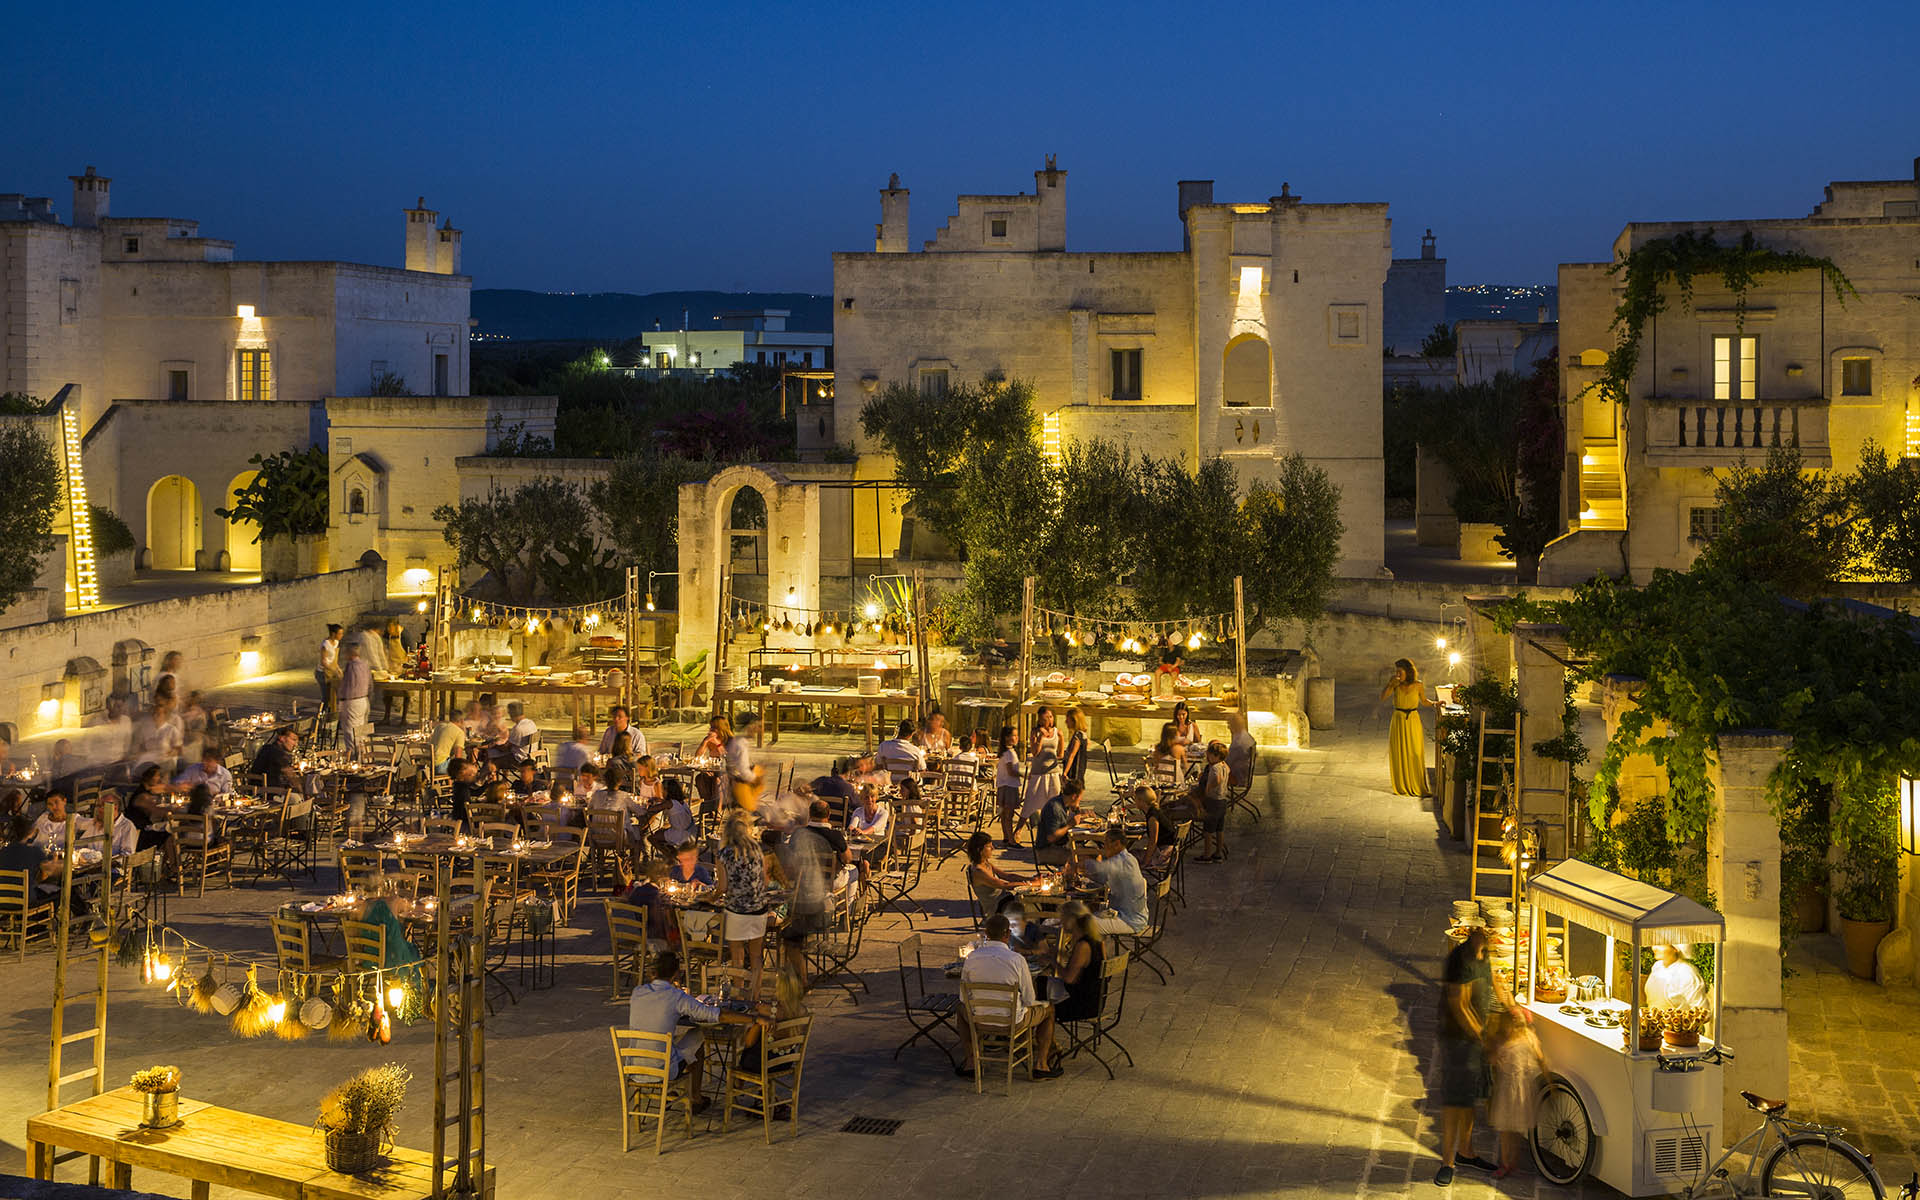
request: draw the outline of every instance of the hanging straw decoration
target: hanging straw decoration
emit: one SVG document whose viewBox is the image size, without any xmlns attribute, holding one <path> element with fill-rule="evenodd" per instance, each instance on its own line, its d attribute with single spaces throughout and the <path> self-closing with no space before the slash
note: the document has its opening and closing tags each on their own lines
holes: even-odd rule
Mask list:
<svg viewBox="0 0 1920 1200">
<path fill-rule="evenodd" d="M 364 1036 L 366 1017 L 364 1002 L 360 994 L 361 984 L 356 980 L 350 984 L 343 978 L 336 987 L 336 999 L 331 1023 L 328 1029 L 328 1039 L 335 1041 L 352 1041 Z"/>
<path fill-rule="evenodd" d="M 296 974 L 290 978 L 282 977 L 279 993 L 274 997 L 270 1013 L 274 1018 L 273 1031 L 281 1040 L 294 1041 L 306 1038 L 311 1031 L 302 1019 L 301 1013 L 305 992 L 305 979 Z"/>
<path fill-rule="evenodd" d="M 271 1016 L 273 999 L 259 988 L 257 982 L 257 967 L 249 966 L 241 990 L 239 1000 L 232 1012 L 231 1024 L 235 1033 L 248 1038 L 259 1037 L 271 1031 L 275 1023 Z"/>
<path fill-rule="evenodd" d="M 201 1013 L 211 1013 L 213 1009 L 213 998 L 220 985 L 214 974 L 212 957 L 209 955 L 204 973 L 192 984 L 187 1001 L 190 1007 Z"/>
</svg>

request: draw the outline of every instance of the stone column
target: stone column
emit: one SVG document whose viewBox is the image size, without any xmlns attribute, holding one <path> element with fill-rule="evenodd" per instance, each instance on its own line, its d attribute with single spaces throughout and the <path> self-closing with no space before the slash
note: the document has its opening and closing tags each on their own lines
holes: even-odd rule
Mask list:
<svg viewBox="0 0 1920 1200">
<path fill-rule="evenodd" d="M 1504 680 L 1511 676 L 1514 665 L 1511 639 L 1498 632 L 1487 610 L 1509 598 L 1504 595 L 1464 596 L 1469 615 L 1468 636 L 1470 644 L 1467 650 L 1469 662 L 1474 665 L 1474 675 Z"/>
<path fill-rule="evenodd" d="M 1736 1052 L 1737 1060 L 1724 1067 L 1722 1139 L 1744 1132 L 1751 1123 L 1740 1091 L 1744 1089 L 1775 1097 L 1788 1095 L 1788 1028 L 1782 988 L 1779 936 L 1780 857 L 1779 826 L 1767 798 L 1767 780 L 1791 741 L 1787 735 L 1769 731 L 1740 731 L 1720 736 L 1718 757 L 1709 764 L 1709 780 L 1719 801 L 1708 839 L 1708 882 L 1724 914 L 1727 937 L 1716 960 L 1722 1007 L 1716 1037 Z"/>
<path fill-rule="evenodd" d="M 1535 754 L 1533 744 L 1558 737 L 1562 729 L 1566 667 L 1560 659 L 1568 654 L 1564 626 L 1524 622 L 1516 625 L 1511 636 L 1511 653 L 1516 666 L 1516 682 L 1520 712 L 1516 741 L 1515 786 L 1516 806 L 1523 825 L 1539 828 L 1542 858 L 1550 862 L 1567 856 L 1567 795 L 1569 768 L 1567 763 Z"/>
<path fill-rule="evenodd" d="M 1916 985 L 1916 928 L 1920 926 L 1920 868 L 1920 859 L 1901 853 L 1898 857 L 1898 888 L 1895 901 L 1894 928 L 1876 949 L 1876 978 L 1881 985 L 1910 987 Z"/>
</svg>

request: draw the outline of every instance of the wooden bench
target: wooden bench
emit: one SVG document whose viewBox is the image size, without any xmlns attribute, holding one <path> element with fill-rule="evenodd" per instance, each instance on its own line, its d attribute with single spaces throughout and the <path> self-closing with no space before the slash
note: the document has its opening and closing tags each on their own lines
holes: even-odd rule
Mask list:
<svg viewBox="0 0 1920 1200">
<path fill-rule="evenodd" d="M 112 1187 L 129 1188 L 134 1167 L 191 1180 L 193 1200 L 207 1200 L 212 1184 L 287 1200 L 427 1200 L 433 1195 L 433 1161 L 430 1153 L 395 1147 L 381 1167 L 365 1176 L 342 1175 L 327 1168 L 323 1134 L 315 1129 L 181 1098 L 178 1125 L 167 1129 L 141 1128 L 142 1099 L 132 1088 L 120 1088 L 28 1119 L 28 1155 L 34 1179 L 51 1179 L 56 1149 L 67 1148 L 108 1162 Z M 494 1194 L 494 1168 L 488 1166 L 482 1184 L 482 1196 Z"/>
</svg>

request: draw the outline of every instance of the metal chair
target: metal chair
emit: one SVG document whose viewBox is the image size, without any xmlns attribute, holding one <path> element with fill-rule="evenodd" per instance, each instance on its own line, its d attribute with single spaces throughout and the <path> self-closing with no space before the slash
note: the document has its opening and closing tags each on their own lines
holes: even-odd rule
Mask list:
<svg viewBox="0 0 1920 1200">
<path fill-rule="evenodd" d="M 1057 1027 L 1066 1034 L 1068 1046 L 1061 1057 L 1072 1058 L 1084 1050 L 1105 1068 L 1110 1079 L 1114 1078 L 1113 1065 L 1100 1052 L 1101 1043 L 1108 1043 L 1123 1056 L 1129 1066 L 1134 1065 L 1130 1052 L 1111 1033 L 1122 1020 L 1130 957 L 1125 951 L 1119 951 L 1106 956 L 1101 965 L 1099 989 L 1100 1008 L 1092 1017 L 1075 1020 L 1056 1020 Z"/>
<path fill-rule="evenodd" d="M 951 1050 L 934 1035 L 942 1026 L 957 1036 L 958 1030 L 953 1023 L 959 1008 L 959 994 L 952 992 L 927 992 L 925 985 L 925 971 L 920 934 L 916 931 L 896 944 L 904 1013 L 915 1032 L 893 1052 L 895 1061 L 905 1049 L 924 1038 L 945 1054 L 951 1065 L 955 1065 Z M 908 963 L 909 953 L 914 961 L 910 970 Z"/>
<path fill-rule="evenodd" d="M 1150 918 L 1147 929 L 1141 933 L 1117 935 L 1119 941 L 1129 944 L 1129 952 L 1133 959 L 1153 972 L 1164 985 L 1170 976 L 1176 973 L 1170 962 L 1157 949 L 1157 943 L 1164 934 L 1172 906 L 1167 902 L 1172 878 L 1163 877 L 1149 889 Z M 1164 973 L 1149 960 L 1157 960 L 1166 969 Z"/>
<path fill-rule="evenodd" d="M 1256 744 L 1249 752 L 1247 776 L 1243 783 L 1237 785 L 1230 783 L 1228 792 L 1229 812 L 1236 808 L 1246 811 L 1258 823 L 1263 815 L 1259 806 L 1252 798 L 1253 789 L 1258 777 L 1258 748 Z"/>
</svg>

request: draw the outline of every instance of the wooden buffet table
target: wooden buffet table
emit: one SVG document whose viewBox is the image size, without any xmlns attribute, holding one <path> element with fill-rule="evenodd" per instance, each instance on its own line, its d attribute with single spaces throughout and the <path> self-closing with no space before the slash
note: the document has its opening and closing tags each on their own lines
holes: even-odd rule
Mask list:
<svg viewBox="0 0 1920 1200">
<path fill-rule="evenodd" d="M 423 710 L 431 716 L 450 716 L 458 712 L 458 695 L 463 692 L 472 694 L 565 696 L 571 698 L 573 719 L 577 722 L 582 721 L 582 701 L 586 700 L 585 721 L 591 728 L 597 724 L 597 700 L 606 697 L 610 706 L 621 702 L 621 690 L 607 684 L 547 683 L 535 676 L 519 682 L 496 681 L 484 682 L 478 679 L 454 679 L 440 680 L 396 679 L 376 680 L 377 686 L 405 694 L 419 694 L 422 698 Z"/>
<path fill-rule="evenodd" d="M 714 704 L 719 705 L 730 703 L 751 703 L 755 705 L 763 723 L 763 740 L 779 741 L 779 710 L 782 705 L 850 707 L 857 706 L 863 709 L 866 748 L 869 753 L 875 748 L 874 726 L 875 711 L 897 706 L 911 713 L 918 705 L 918 695 L 893 693 L 863 694 L 855 688 L 817 689 L 793 689 L 775 692 L 765 687 L 731 689 L 714 693 Z"/>
<path fill-rule="evenodd" d="M 27 1119 L 28 1154 L 34 1179 L 51 1179 L 56 1148 L 67 1148 L 106 1160 L 114 1188 L 129 1189 L 134 1167 L 191 1180 L 194 1200 L 207 1200 L 212 1184 L 287 1200 L 427 1200 L 433 1193 L 433 1159 L 429 1153 L 397 1147 L 389 1151 L 382 1166 L 365 1177 L 339 1174 L 327 1168 L 323 1134 L 313 1128 L 217 1107 L 183 1097 L 178 1104 L 180 1123 L 168 1129 L 141 1128 L 142 1098 L 128 1086 Z M 483 1197 L 494 1195 L 495 1169 L 489 1165 L 480 1184 Z"/>
</svg>

